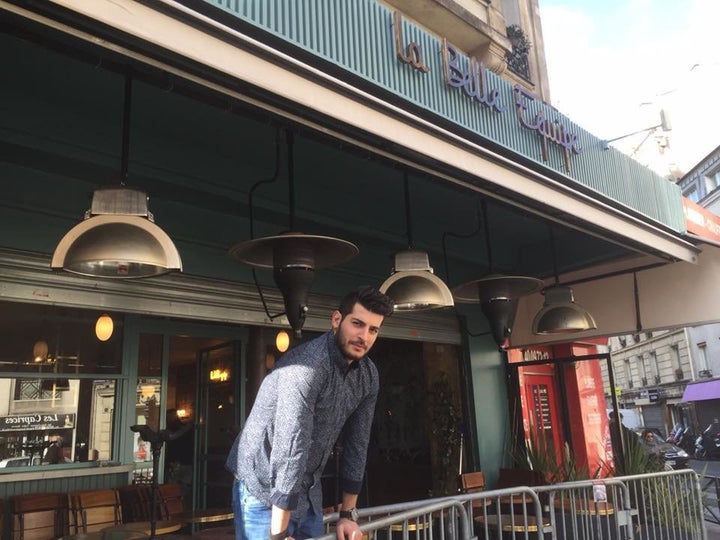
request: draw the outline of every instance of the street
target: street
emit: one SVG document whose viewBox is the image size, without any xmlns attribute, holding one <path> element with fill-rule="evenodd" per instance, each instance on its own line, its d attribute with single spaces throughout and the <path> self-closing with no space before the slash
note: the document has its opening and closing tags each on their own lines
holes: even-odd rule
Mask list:
<svg viewBox="0 0 720 540">
<path fill-rule="evenodd" d="M 699 474 L 702 476 L 711 476 L 720 477 L 720 460 L 713 460 L 709 459 L 703 460 L 691 459 L 689 462 L 689 466 Z"/>
</svg>

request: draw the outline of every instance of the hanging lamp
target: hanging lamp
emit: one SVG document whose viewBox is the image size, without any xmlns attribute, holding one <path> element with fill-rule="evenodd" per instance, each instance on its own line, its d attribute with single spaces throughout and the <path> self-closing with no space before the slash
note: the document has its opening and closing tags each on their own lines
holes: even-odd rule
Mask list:
<svg viewBox="0 0 720 540">
<path fill-rule="evenodd" d="M 543 290 L 544 298 L 543 306 L 534 318 L 532 325 L 532 332 L 539 335 L 575 333 L 597 328 L 596 322 L 590 313 L 574 301 L 573 290 L 568 286 L 563 286 L 559 284 L 554 232 L 552 226 L 549 225 L 550 237 L 555 279 L 555 284 Z"/>
<path fill-rule="evenodd" d="M 395 253 L 394 265 L 391 275 L 381 284 L 380 291 L 393 299 L 395 311 L 416 311 L 450 307 L 454 305 L 452 294 L 445 283 L 435 275 L 429 264 L 429 257 L 425 251 L 413 249 L 409 193 L 408 171 L 404 171 L 404 186 L 405 208 L 408 242 L 409 249 Z"/>
<path fill-rule="evenodd" d="M 51 268 L 91 277 L 124 279 L 149 277 L 182 270 L 182 264 L 178 251 L 169 236 L 156 224 L 148 208 L 148 197 L 144 192 L 124 187 L 128 174 L 128 163 L 132 83 L 131 75 L 125 75 L 120 187 L 99 189 L 94 192 L 91 207 L 86 213 L 84 220 L 70 230 L 59 242 L 52 257 Z"/>
<path fill-rule="evenodd" d="M 256 268 L 272 269 L 274 280 L 282 294 L 285 306 L 285 313 L 296 337 L 300 338 L 308 309 L 307 298 L 310 287 L 314 279 L 315 270 L 344 263 L 356 256 L 360 250 L 350 242 L 337 238 L 305 234 L 294 230 L 294 203 L 295 199 L 294 182 L 294 143 L 292 131 L 286 133 L 287 153 L 287 170 L 289 193 L 289 220 L 290 230 L 279 235 L 253 239 L 236 244 L 228 253 L 240 263 Z"/>
<path fill-rule="evenodd" d="M 112 318 L 109 314 L 105 313 L 98 317 L 95 326 L 95 332 L 96 338 L 100 341 L 104 342 L 110 339 L 113 333 L 114 329 L 114 323 Z"/>
<path fill-rule="evenodd" d="M 542 288 L 543 282 L 538 278 L 493 273 L 493 259 L 487 213 L 487 201 L 481 200 L 482 220 L 485 238 L 485 244 L 488 263 L 488 274 L 481 278 L 464 283 L 453 288 L 453 297 L 457 303 L 479 303 L 482 311 L 490 325 L 490 331 L 497 345 L 501 348 L 506 347 L 517 308 L 517 299 L 536 292 Z"/>
</svg>

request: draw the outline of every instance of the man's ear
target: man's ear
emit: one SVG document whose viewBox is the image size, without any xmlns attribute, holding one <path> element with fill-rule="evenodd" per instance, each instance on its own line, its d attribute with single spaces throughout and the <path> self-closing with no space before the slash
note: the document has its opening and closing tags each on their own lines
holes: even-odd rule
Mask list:
<svg viewBox="0 0 720 540">
<path fill-rule="evenodd" d="M 332 328 L 334 332 L 338 329 L 342 320 L 342 316 L 340 312 L 341 311 L 335 310 L 332 314 L 331 316 L 331 320 Z"/>
</svg>

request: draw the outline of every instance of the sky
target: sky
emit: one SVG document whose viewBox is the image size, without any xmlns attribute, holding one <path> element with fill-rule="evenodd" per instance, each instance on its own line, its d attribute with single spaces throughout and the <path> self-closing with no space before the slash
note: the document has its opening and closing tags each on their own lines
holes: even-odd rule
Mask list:
<svg viewBox="0 0 720 540">
<path fill-rule="evenodd" d="M 644 142 L 646 132 L 611 143 L 614 147 L 631 155 L 664 176 L 672 170 L 687 172 L 720 144 L 720 4 L 718 0 L 539 0 L 550 87 L 551 104 L 576 123 L 600 138 L 607 140 L 660 124 L 660 111 L 664 109 L 672 126 L 672 131 L 654 130 Z"/>
</svg>

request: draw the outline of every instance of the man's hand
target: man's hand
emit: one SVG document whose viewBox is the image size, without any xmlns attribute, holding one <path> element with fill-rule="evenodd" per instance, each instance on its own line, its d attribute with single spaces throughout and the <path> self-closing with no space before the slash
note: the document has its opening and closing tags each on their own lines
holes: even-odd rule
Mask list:
<svg viewBox="0 0 720 540">
<path fill-rule="evenodd" d="M 340 540 L 362 540 L 362 533 L 358 524 L 353 520 L 345 518 L 341 518 L 337 523 L 336 527 L 337 539 Z"/>
</svg>

